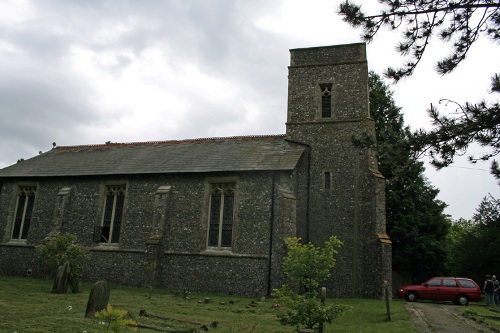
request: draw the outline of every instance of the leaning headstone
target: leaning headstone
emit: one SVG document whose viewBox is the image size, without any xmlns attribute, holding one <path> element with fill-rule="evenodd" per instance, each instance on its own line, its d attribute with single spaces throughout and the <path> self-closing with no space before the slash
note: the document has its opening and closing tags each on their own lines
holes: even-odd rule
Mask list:
<svg viewBox="0 0 500 333">
<path fill-rule="evenodd" d="M 108 283 L 104 280 L 100 280 L 95 283 L 91 290 L 88 301 L 86 310 L 85 317 L 91 318 L 95 316 L 95 313 L 100 311 L 106 309 L 110 296 L 110 288 Z"/>
<path fill-rule="evenodd" d="M 69 262 L 65 262 L 63 266 L 60 266 L 57 270 L 56 277 L 55 277 L 52 289 L 52 293 L 55 294 L 66 294 L 68 289 L 68 282 L 70 270 L 69 266 Z"/>
</svg>

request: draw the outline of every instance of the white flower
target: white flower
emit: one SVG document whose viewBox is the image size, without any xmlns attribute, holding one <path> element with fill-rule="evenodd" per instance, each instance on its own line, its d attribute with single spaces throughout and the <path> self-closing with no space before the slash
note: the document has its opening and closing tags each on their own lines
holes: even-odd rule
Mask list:
<svg viewBox="0 0 500 333">
<path fill-rule="evenodd" d="M 99 322 L 100 325 L 105 325 L 107 324 L 103 321 Z"/>
<path fill-rule="evenodd" d="M 71 311 L 72 310 L 72 306 L 70 304 L 67 308 L 68 311 Z"/>
</svg>

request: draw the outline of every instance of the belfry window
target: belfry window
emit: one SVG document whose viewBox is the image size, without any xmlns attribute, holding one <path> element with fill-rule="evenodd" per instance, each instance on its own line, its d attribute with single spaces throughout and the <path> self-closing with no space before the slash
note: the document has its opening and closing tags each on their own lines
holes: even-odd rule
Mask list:
<svg viewBox="0 0 500 333">
<path fill-rule="evenodd" d="M 24 186 L 20 187 L 17 195 L 14 223 L 12 231 L 12 235 L 11 239 L 16 240 L 26 240 L 31 223 L 32 215 L 36 193 L 36 186 Z"/>
<path fill-rule="evenodd" d="M 329 171 L 325 171 L 324 174 L 324 189 L 328 190 L 331 189 L 331 172 Z"/>
<path fill-rule="evenodd" d="M 211 184 L 210 193 L 210 202 L 208 240 L 208 246 L 216 248 L 230 248 L 232 244 L 232 238 L 233 216 L 234 205 L 235 183 L 219 183 L 217 184 Z"/>
<path fill-rule="evenodd" d="M 321 91 L 321 118 L 331 118 L 332 116 L 332 84 L 322 84 L 320 85 Z"/>
<path fill-rule="evenodd" d="M 119 241 L 122 219 L 125 196 L 125 188 L 124 184 L 119 186 L 106 186 L 106 193 L 103 217 L 100 235 L 100 242 L 105 243 L 118 243 Z"/>
</svg>

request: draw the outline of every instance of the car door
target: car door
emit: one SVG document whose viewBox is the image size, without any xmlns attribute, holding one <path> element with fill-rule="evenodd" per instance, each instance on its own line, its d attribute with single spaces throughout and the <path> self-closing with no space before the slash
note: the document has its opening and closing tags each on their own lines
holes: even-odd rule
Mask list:
<svg viewBox="0 0 500 333">
<path fill-rule="evenodd" d="M 442 286 L 441 278 L 432 278 L 423 284 L 423 287 L 421 292 L 420 293 L 420 298 L 423 299 L 432 299 L 430 300 L 438 299 L 441 292 Z"/>
<path fill-rule="evenodd" d="M 449 278 L 444 278 L 443 281 L 443 286 L 440 294 L 441 298 L 436 298 L 442 300 L 454 301 L 459 293 L 459 287 L 455 279 Z"/>
</svg>

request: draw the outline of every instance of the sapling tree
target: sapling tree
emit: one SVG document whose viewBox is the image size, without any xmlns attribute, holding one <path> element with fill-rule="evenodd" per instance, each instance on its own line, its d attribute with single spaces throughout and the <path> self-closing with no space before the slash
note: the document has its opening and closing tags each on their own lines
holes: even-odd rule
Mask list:
<svg viewBox="0 0 500 333">
<path fill-rule="evenodd" d="M 82 246 L 76 244 L 77 237 L 73 234 L 67 233 L 57 233 L 44 241 L 41 245 L 36 246 L 37 258 L 39 266 L 51 271 L 51 272 L 55 270 L 60 266 L 64 265 L 65 261 L 69 263 L 70 270 L 69 275 L 69 282 L 72 292 L 75 293 L 79 292 L 80 277 L 83 271 L 84 266 L 90 257 L 89 251 Z"/>
<path fill-rule="evenodd" d="M 285 239 L 287 250 L 287 255 L 284 259 L 283 266 L 284 271 L 290 281 L 294 284 L 293 288 L 286 283 L 279 289 L 274 289 L 274 295 L 285 307 L 285 312 L 278 314 L 278 318 L 281 324 L 294 326 L 298 328 L 301 326 L 312 329 L 316 329 L 324 323 L 329 323 L 349 309 L 350 307 L 340 304 L 327 306 L 318 299 L 320 284 L 330 278 L 332 269 L 334 268 L 336 260 L 337 250 L 343 243 L 333 235 L 322 247 L 317 247 L 311 243 L 303 244 L 300 238 L 293 237 Z"/>
</svg>

